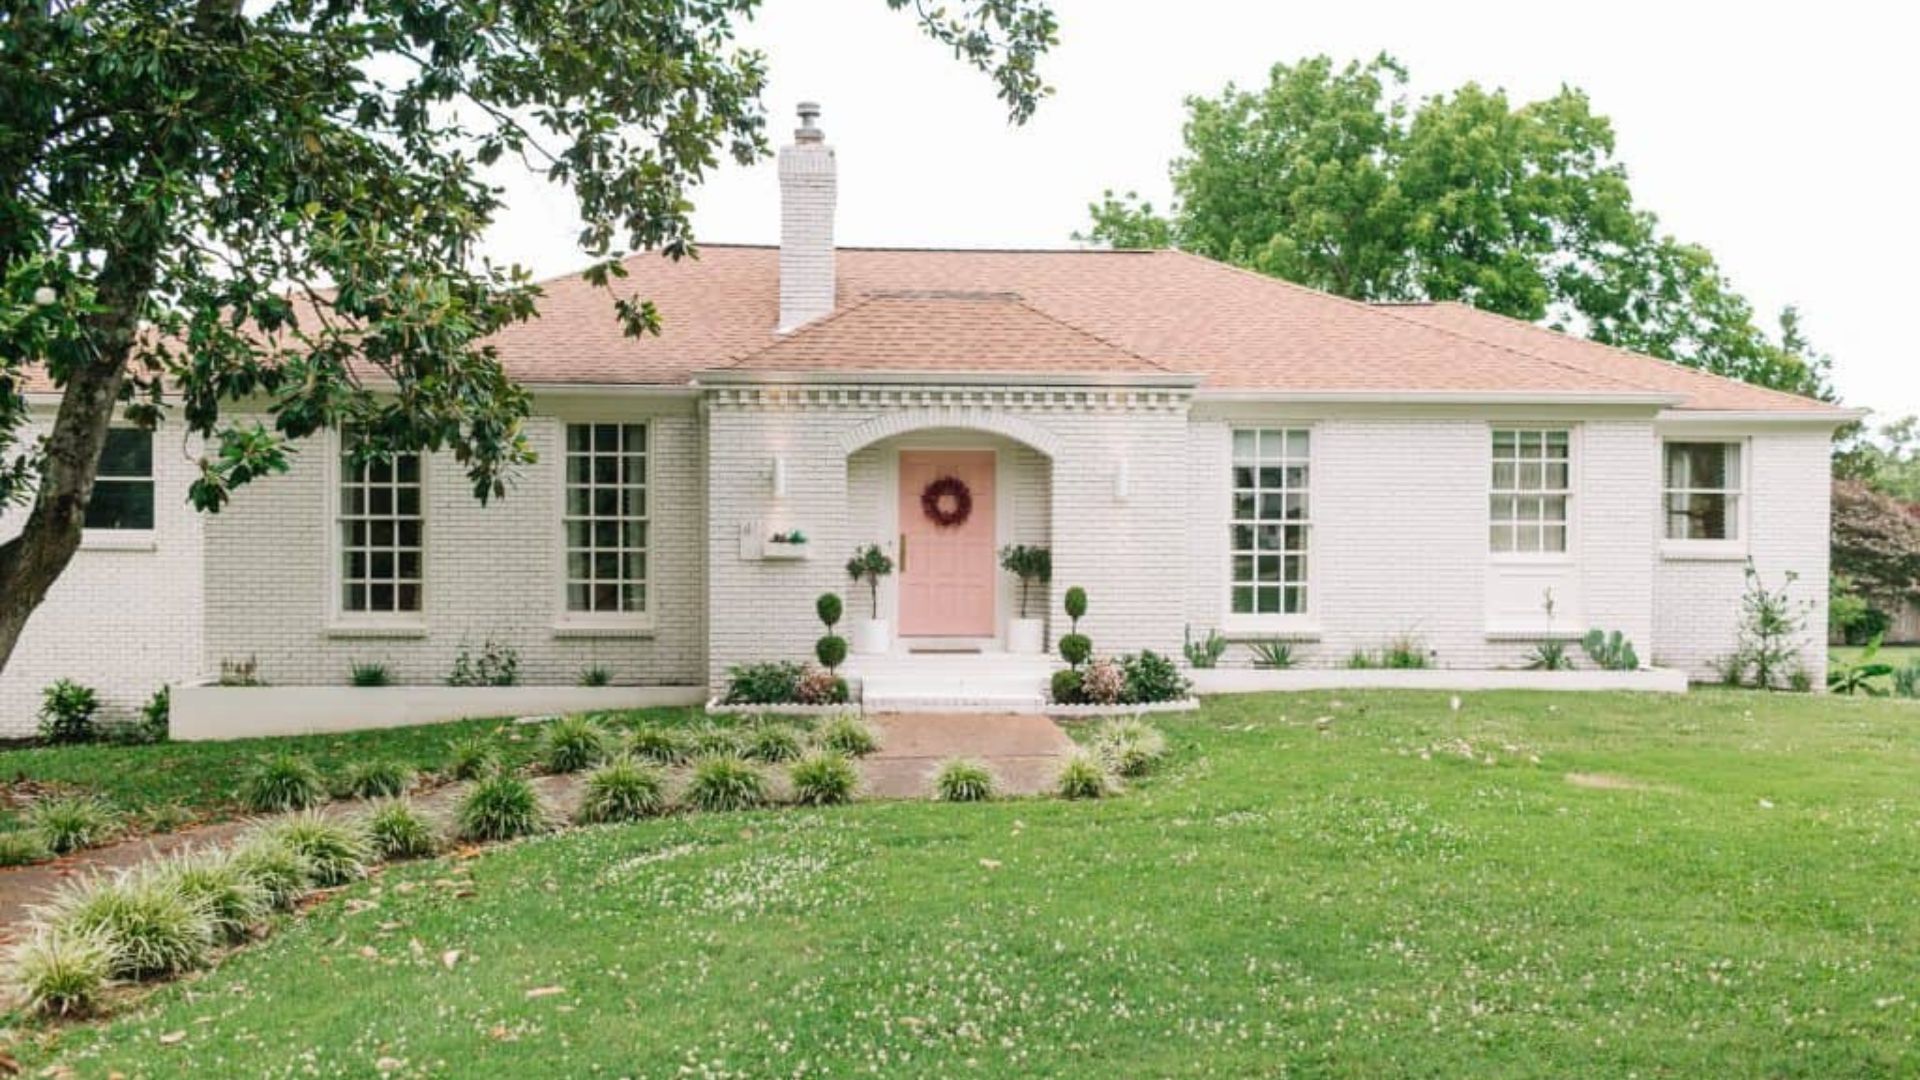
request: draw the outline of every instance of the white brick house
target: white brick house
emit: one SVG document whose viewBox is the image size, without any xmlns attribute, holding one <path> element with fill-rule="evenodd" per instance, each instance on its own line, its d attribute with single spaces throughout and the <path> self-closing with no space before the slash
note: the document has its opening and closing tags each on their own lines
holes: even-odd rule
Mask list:
<svg viewBox="0 0 1920 1080">
<path fill-rule="evenodd" d="M 27 731 L 41 686 L 65 674 L 91 683 L 128 711 L 160 683 L 200 678 L 247 657 L 273 685 L 341 684 L 353 662 L 385 662 L 403 683 L 440 683 L 462 644 L 500 641 L 518 651 L 524 683 L 570 684 L 590 664 L 629 684 L 716 688 L 739 662 L 807 656 L 817 635 L 813 598 L 835 590 L 854 619 L 885 618 L 891 650 L 1001 647 L 1019 595 L 993 554 L 1009 542 L 1050 546 L 1055 572 L 1040 612 L 1059 624 L 1060 594 L 1078 584 L 1092 599 L 1083 627 L 1103 654 L 1150 648 L 1177 656 L 1184 631 L 1291 640 L 1303 664 L 1335 667 L 1396 637 L 1414 640 L 1443 668 L 1512 668 L 1542 635 L 1620 629 L 1648 661 L 1705 677 L 1732 648 L 1745 561 L 1775 583 L 1790 571 L 1811 613 L 1803 660 L 1816 686 L 1824 676 L 1829 436 L 1853 414 L 1448 304 L 1369 307 L 1176 252 L 835 249 L 833 156 L 808 114 L 782 161 L 781 247 L 712 246 L 683 263 L 635 256 L 627 284 L 660 307 L 665 333 L 638 341 L 622 335 L 606 295 L 572 276 L 547 283 L 541 318 L 499 336 L 501 357 L 535 395 L 530 434 L 541 459 L 505 498 L 480 507 L 449 459 L 403 460 L 373 475 L 343 471 L 337 438 L 311 440 L 289 474 L 250 485 L 219 516 L 195 517 L 182 501 L 194 451 L 164 429 L 151 440 L 152 527 L 94 532 L 0 677 L 0 734 Z M 854 547 L 873 543 L 895 559 L 875 613 L 842 568 Z M 974 502 L 965 522 L 930 523 L 922 497 L 951 473 Z"/>
</svg>

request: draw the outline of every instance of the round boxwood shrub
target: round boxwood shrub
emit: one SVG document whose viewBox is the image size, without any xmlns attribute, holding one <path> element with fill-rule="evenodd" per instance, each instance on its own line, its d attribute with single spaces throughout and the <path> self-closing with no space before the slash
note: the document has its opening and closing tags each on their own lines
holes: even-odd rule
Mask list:
<svg viewBox="0 0 1920 1080">
<path fill-rule="evenodd" d="M 41 1015 L 69 1017 L 84 1016 L 94 1011 L 113 973 L 114 947 L 111 938 L 102 930 L 78 931 L 41 928 L 13 949 L 9 956 L 9 970 L 24 1007 Z"/>
<path fill-rule="evenodd" d="M 1112 783 L 1105 765 L 1097 756 L 1083 750 L 1070 754 L 1065 760 L 1056 776 L 1056 791 L 1061 797 L 1072 800 L 1101 798 L 1111 791 Z"/>
<path fill-rule="evenodd" d="M 820 747 L 848 757 L 862 757 L 876 752 L 881 744 L 878 735 L 872 726 L 853 715 L 843 714 L 830 718 L 814 732 L 814 742 Z"/>
<path fill-rule="evenodd" d="M 839 804 L 851 801 L 859 787 L 860 779 L 858 770 L 848 758 L 836 752 L 816 750 L 794 762 L 788 769 L 794 800 L 798 804 L 815 806 Z"/>
<path fill-rule="evenodd" d="M 525 780 L 511 774 L 499 773 L 476 782 L 461 799 L 456 813 L 457 833 L 461 839 L 474 842 L 506 840 L 543 831 L 547 825 L 546 813 L 532 787 Z"/>
<path fill-rule="evenodd" d="M 543 734 L 541 744 L 541 762 L 548 772 L 559 774 L 576 772 L 593 767 L 606 758 L 607 738 L 600 726 L 586 716 L 568 716 L 551 722 Z"/>
<path fill-rule="evenodd" d="M 376 856 L 386 860 L 428 857 L 435 854 L 439 847 L 439 838 L 433 824 L 408 800 L 402 797 L 383 801 L 375 805 L 364 818 L 363 826 Z"/>
<path fill-rule="evenodd" d="M 685 734 L 678 729 L 652 726 L 643 726 L 634 730 L 625 740 L 625 752 L 638 759 L 664 765 L 672 765 L 684 762 L 691 756 L 691 748 Z"/>
<path fill-rule="evenodd" d="M 247 810 L 256 813 L 271 813 L 304 810 L 322 804 L 327 798 L 326 783 L 319 769 L 304 757 L 289 753 L 280 753 L 263 758 L 256 763 L 244 779 L 240 793 L 242 802 Z"/>
<path fill-rule="evenodd" d="M 1084 702 L 1081 673 L 1077 670 L 1069 668 L 1054 672 L 1051 679 L 1051 698 L 1055 704 L 1079 704 Z"/>
<path fill-rule="evenodd" d="M 308 811 L 265 826 L 265 834 L 293 851 L 308 863 L 312 884 L 323 887 L 342 885 L 365 876 L 375 856 L 370 840 L 359 823 L 329 818 L 315 811 Z"/>
<path fill-rule="evenodd" d="M 792 760 L 800 756 L 803 750 L 802 740 L 797 732 L 787 725 L 774 723 L 763 723 L 746 730 L 737 742 L 742 757 L 763 763 L 776 764 Z"/>
<path fill-rule="evenodd" d="M 586 776 L 581 804 L 576 814 L 576 821 L 587 824 L 638 820 L 665 812 L 668 806 L 665 777 L 658 767 L 627 757 L 615 758 Z"/>
<path fill-rule="evenodd" d="M 933 795 L 938 801 L 957 802 L 987 801 L 994 796 L 997 786 L 994 774 L 984 763 L 968 759 L 950 759 L 940 765 L 933 777 Z"/>
<path fill-rule="evenodd" d="M 1089 636 L 1077 633 L 1069 633 L 1061 637 L 1058 644 L 1061 657 L 1076 669 L 1087 661 L 1092 653 L 1093 646 Z"/>
<path fill-rule="evenodd" d="M 134 979 L 173 974 L 202 967 L 210 958 L 216 932 L 205 906 L 188 899 L 165 875 L 149 872 L 130 872 L 113 878 L 95 877 L 68 888 L 54 900 L 52 929 L 77 935 L 100 934 L 111 944 L 111 976 Z"/>
<path fill-rule="evenodd" d="M 816 602 L 816 613 L 822 623 L 831 631 L 841 619 L 844 611 L 842 600 L 836 593 L 828 592 L 820 595 Z"/>
<path fill-rule="evenodd" d="M 1064 598 L 1065 610 L 1073 624 L 1072 628 L 1077 632 L 1077 623 L 1086 614 L 1088 603 L 1087 595 L 1083 587 L 1073 586 L 1066 591 Z"/>
<path fill-rule="evenodd" d="M 763 805 L 767 801 L 768 789 L 766 777 L 754 764 L 737 757 L 706 757 L 695 762 L 684 795 L 685 803 L 691 808 L 702 811 L 719 812 L 749 809 Z"/>
<path fill-rule="evenodd" d="M 836 635 L 829 634 L 818 639 L 815 646 L 815 655 L 820 665 L 833 672 L 846 659 L 849 647 L 845 639 Z"/>
<path fill-rule="evenodd" d="M 118 822 L 114 813 L 103 801 L 90 796 L 57 796 L 36 802 L 25 813 L 26 823 L 53 854 L 65 854 L 101 845 L 118 833 Z"/>
<path fill-rule="evenodd" d="M 403 794 L 413 781 L 414 775 L 410 767 L 398 762 L 386 760 L 352 762 L 346 769 L 342 781 L 342 788 L 348 796 L 359 799 L 391 798 Z"/>
</svg>

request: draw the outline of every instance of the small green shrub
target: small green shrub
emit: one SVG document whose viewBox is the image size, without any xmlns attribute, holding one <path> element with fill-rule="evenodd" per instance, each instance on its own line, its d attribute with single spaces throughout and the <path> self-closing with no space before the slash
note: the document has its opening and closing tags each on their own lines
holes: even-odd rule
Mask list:
<svg viewBox="0 0 1920 1080">
<path fill-rule="evenodd" d="M 1076 633 L 1078 621 L 1085 616 L 1088 605 L 1087 594 L 1083 588 L 1078 586 L 1072 586 L 1066 592 L 1064 598 L 1064 608 L 1071 621 L 1071 629 Z"/>
<path fill-rule="evenodd" d="M 174 974 L 202 967 L 209 961 L 215 941 L 214 924 L 205 906 L 186 897 L 168 876 L 150 871 L 124 872 L 112 878 L 97 876 L 67 887 L 54 899 L 49 922 L 52 930 L 77 935 L 102 935 L 111 945 L 110 973 L 113 977 L 135 979 Z"/>
<path fill-rule="evenodd" d="M 1073 668 L 1077 669 L 1091 657 L 1093 646 L 1091 640 L 1088 636 L 1076 632 L 1064 635 L 1059 639 L 1058 646 L 1061 657 Z"/>
<path fill-rule="evenodd" d="M 272 907 L 272 899 L 266 887 L 225 852 L 211 850 L 185 854 L 168 861 L 158 872 L 189 902 L 202 908 L 210 921 L 216 940 L 231 943 L 243 940 L 254 926 L 266 918 Z"/>
<path fill-rule="evenodd" d="M 1892 665 L 1877 659 L 1882 639 L 1876 635 L 1864 648 L 1857 659 L 1850 663 L 1835 659 L 1827 675 L 1828 690 L 1835 693 L 1849 695 L 1885 696 L 1888 691 L 1873 680 L 1893 675 L 1895 670 Z"/>
<path fill-rule="evenodd" d="M 849 647 L 846 639 L 836 635 L 829 634 L 818 639 L 815 646 L 815 656 L 821 666 L 831 672 L 836 670 L 839 665 L 845 661 Z"/>
<path fill-rule="evenodd" d="M 447 685 L 459 687 L 500 687 L 518 685 L 518 659 L 517 649 L 488 636 L 476 654 L 465 641 L 461 645 L 446 681 Z"/>
<path fill-rule="evenodd" d="M 1254 667 L 1265 669 L 1291 669 L 1295 664 L 1292 643 L 1280 640 L 1259 640 L 1246 643 Z"/>
<path fill-rule="evenodd" d="M 844 714 L 830 718 L 815 731 L 813 741 L 820 748 L 848 757 L 864 757 L 879 750 L 880 742 L 878 734 L 873 727 L 856 716 Z"/>
<path fill-rule="evenodd" d="M 492 739 L 484 735 L 472 735 L 450 742 L 445 772 L 450 778 L 460 781 L 475 780 L 498 771 L 502 764 L 500 750 Z"/>
<path fill-rule="evenodd" d="M 498 773 L 479 780 L 463 795 L 456 812 L 456 831 L 460 839 L 473 842 L 506 840 L 544 831 L 550 823 L 533 787 L 523 779 L 510 774 Z"/>
<path fill-rule="evenodd" d="M 222 658 L 220 662 L 220 672 L 217 684 L 224 687 L 256 687 L 268 685 L 259 674 L 257 656 L 249 655 L 246 659 L 232 658 Z"/>
<path fill-rule="evenodd" d="M 653 726 L 641 726 L 627 736 L 624 746 L 626 753 L 638 759 L 662 765 L 675 765 L 685 761 L 692 755 L 687 737 L 679 729 Z"/>
<path fill-rule="evenodd" d="M 53 853 L 61 855 L 101 845 L 117 834 L 120 826 L 116 816 L 108 805 L 95 797 L 66 795 L 44 799 L 31 805 L 23 816 L 28 827 L 39 835 Z"/>
<path fill-rule="evenodd" d="M 996 794 L 997 784 L 994 774 L 984 763 L 968 759 L 956 759 L 945 760 L 937 769 L 933 777 L 933 795 L 936 800 L 948 802 L 976 802 L 990 800 Z"/>
<path fill-rule="evenodd" d="M 1073 800 L 1102 798 L 1112 791 L 1112 780 L 1105 764 L 1093 754 L 1083 750 L 1072 753 L 1063 761 L 1055 781 L 1055 791 L 1063 798 Z"/>
<path fill-rule="evenodd" d="M 829 751 L 814 751 L 800 758 L 788 768 L 794 802 L 802 805 L 819 806 L 850 802 L 859 788 L 860 776 L 858 770 L 846 756 Z"/>
<path fill-rule="evenodd" d="M 271 906 L 277 909 L 288 909 L 313 886 L 315 873 L 312 861 L 281 840 L 256 832 L 241 843 L 231 852 L 234 865 L 262 888 Z"/>
<path fill-rule="evenodd" d="M 1408 635 L 1401 635 L 1389 640 L 1381 655 L 1381 666 L 1390 669 L 1423 669 L 1429 667 L 1429 654 L 1423 642 L 1418 638 Z"/>
<path fill-rule="evenodd" d="M 582 687 L 605 687 L 612 684 L 612 673 L 610 669 L 604 666 L 596 664 L 584 668 L 578 673 L 577 684 Z"/>
<path fill-rule="evenodd" d="M 1582 647 L 1591 660 L 1605 670 L 1618 671 L 1638 670 L 1640 661 L 1630 640 L 1617 630 L 1610 633 L 1596 628 L 1588 631 L 1581 641 Z"/>
<path fill-rule="evenodd" d="M 1094 751 L 1113 773 L 1125 777 L 1138 776 L 1148 771 L 1164 757 L 1167 751 L 1166 741 L 1158 730 L 1137 717 L 1114 717 L 1103 724 L 1094 738 Z"/>
<path fill-rule="evenodd" d="M 830 634 L 844 615 L 844 604 L 836 593 L 828 592 L 820 595 L 816 601 L 816 614 Z"/>
<path fill-rule="evenodd" d="M 776 764 L 792 760 L 800 756 L 803 750 L 803 742 L 798 733 L 789 726 L 773 723 L 762 723 L 749 728 L 739 740 L 740 754 L 746 759 L 767 764 Z"/>
<path fill-rule="evenodd" d="M 1088 703 L 1099 705 L 1111 705 L 1121 702 L 1127 693 L 1126 674 L 1121 664 L 1111 659 L 1101 658 L 1089 662 L 1082 672 L 1081 690 L 1084 698 Z"/>
<path fill-rule="evenodd" d="M 138 725 L 139 741 L 146 743 L 158 743 L 167 741 L 170 733 L 170 687 L 163 685 L 153 692 L 141 708 L 141 719 Z"/>
<path fill-rule="evenodd" d="M 542 734 L 540 750 L 540 761 L 548 772 L 559 774 L 577 772 L 593 767 L 605 759 L 608 752 L 608 737 L 602 728 L 589 717 L 574 715 L 561 718 L 550 723 Z"/>
<path fill-rule="evenodd" d="M 114 945 L 110 936 L 102 930 L 79 931 L 41 928 L 10 951 L 8 965 L 12 984 L 26 1010 L 47 1016 L 74 1017 L 89 1015 L 98 1007 L 101 995 L 113 977 Z"/>
<path fill-rule="evenodd" d="M 265 834 L 288 848 L 308 862 L 312 884 L 323 887 L 342 885 L 365 876 L 376 855 L 363 827 L 358 823 L 329 818 L 310 810 L 270 824 L 264 830 Z"/>
<path fill-rule="evenodd" d="M 740 756 L 740 742 L 738 734 L 730 729 L 710 725 L 691 732 L 688 737 L 689 759 Z"/>
<path fill-rule="evenodd" d="M 392 682 L 390 670 L 384 663 L 376 662 L 361 663 L 353 660 L 350 664 L 350 685 L 363 688 L 373 688 L 390 686 Z"/>
<path fill-rule="evenodd" d="M 1151 650 L 1143 650 L 1139 653 L 1125 657 L 1120 661 L 1125 685 L 1122 698 L 1129 703 L 1143 704 L 1181 700 L 1187 696 L 1190 684 L 1172 660 Z"/>
<path fill-rule="evenodd" d="M 1893 689 L 1896 696 L 1904 698 L 1920 697 L 1920 661 L 1913 661 L 1893 672 Z"/>
<path fill-rule="evenodd" d="M 318 768 L 305 758 L 291 753 L 279 753 L 264 758 L 257 762 L 244 779 L 240 793 L 241 801 L 247 810 L 256 813 L 268 813 L 303 810 L 322 804 L 327 798 L 326 783 Z"/>
<path fill-rule="evenodd" d="M 1375 654 L 1362 649 L 1355 649 L 1349 656 L 1346 663 L 1347 669 L 1371 669 L 1383 666 Z"/>
<path fill-rule="evenodd" d="M 1209 629 L 1205 638 L 1198 641 L 1193 639 L 1190 626 L 1184 631 L 1183 652 L 1190 667 L 1197 669 L 1211 669 L 1217 667 L 1219 661 L 1227 650 L 1228 644 L 1226 640 L 1217 630 Z"/>
<path fill-rule="evenodd" d="M 413 770 L 402 763 L 388 760 L 372 760 L 351 763 L 343 775 L 342 789 L 348 796 L 359 799 L 387 798 L 402 795 L 414 780 Z"/>
<path fill-rule="evenodd" d="M 1080 671 L 1069 668 L 1055 671 L 1051 678 L 1051 700 L 1057 704 L 1082 704 L 1086 700 L 1083 685 L 1083 676 Z"/>
<path fill-rule="evenodd" d="M 798 701 L 798 685 L 804 672 L 802 664 L 786 661 L 774 661 L 752 664 L 738 665 L 728 670 L 728 688 L 724 699 L 726 703 L 754 705 L 787 704 Z"/>
<path fill-rule="evenodd" d="M 24 829 L 0 832 L 0 867 L 11 867 L 27 865 L 49 860 L 54 854 L 42 833 L 34 829 Z"/>
<path fill-rule="evenodd" d="M 585 824 L 633 821 L 660 814 L 669 807 L 665 776 L 658 767 L 625 757 L 612 760 L 586 776 L 582 800 L 575 819 Z"/>
<path fill-rule="evenodd" d="M 94 741 L 98 735 L 94 719 L 99 707 L 98 697 L 93 689 L 63 678 L 43 690 L 43 702 L 39 712 L 39 735 L 43 741 L 54 744 L 76 744 Z"/>
<path fill-rule="evenodd" d="M 388 860 L 419 858 L 431 856 L 439 850 L 439 836 L 432 822 L 408 799 L 401 797 L 385 800 L 374 805 L 364 817 L 363 826 L 374 853 L 379 859 Z"/>
<path fill-rule="evenodd" d="M 685 803 L 692 809 L 709 812 L 722 812 L 748 809 L 764 805 L 768 796 L 767 779 L 757 766 L 738 757 L 705 757 L 694 763 L 684 796 Z"/>
</svg>

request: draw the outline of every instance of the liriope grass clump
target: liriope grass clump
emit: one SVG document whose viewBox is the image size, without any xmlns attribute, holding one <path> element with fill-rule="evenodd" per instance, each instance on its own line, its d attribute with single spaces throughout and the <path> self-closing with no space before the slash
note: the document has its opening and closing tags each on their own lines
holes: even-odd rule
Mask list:
<svg viewBox="0 0 1920 1080">
<path fill-rule="evenodd" d="M 226 852 L 210 850 L 177 856 L 155 871 L 189 902 L 202 908 L 211 924 L 216 940 L 231 943 L 243 940 L 254 926 L 266 918 L 274 905 L 268 889 Z"/>
<path fill-rule="evenodd" d="M 456 810 L 456 832 L 460 839 L 473 842 L 500 841 L 544 831 L 548 825 L 547 815 L 531 785 L 525 780 L 509 773 L 498 773 L 479 780 L 464 794 Z"/>
<path fill-rule="evenodd" d="M 798 758 L 804 750 L 800 736 L 791 726 L 775 723 L 762 723 L 748 729 L 739 740 L 741 757 L 766 764 L 778 764 Z"/>
<path fill-rule="evenodd" d="M 27 865 L 51 859 L 53 853 L 43 834 L 33 828 L 0 832 L 0 867 L 11 867 Z"/>
<path fill-rule="evenodd" d="M 540 761 L 548 772 L 559 774 L 577 772 L 594 767 L 606 758 L 608 747 L 607 735 L 599 725 L 584 715 L 563 717 L 550 723 L 541 738 Z"/>
<path fill-rule="evenodd" d="M 477 780 L 498 771 L 503 763 L 500 752 L 493 740 L 483 735 L 474 735 L 449 742 L 445 774 L 456 781 Z"/>
<path fill-rule="evenodd" d="M 699 811 L 720 812 L 749 809 L 765 804 L 768 798 L 768 784 L 765 774 L 753 763 L 733 756 L 714 756 L 697 759 L 692 768 L 683 798 L 688 807 Z"/>
<path fill-rule="evenodd" d="M 1124 777 L 1139 776 L 1150 770 L 1165 756 L 1167 749 L 1165 738 L 1156 728 L 1137 717 L 1114 717 L 1105 722 L 1096 734 L 1093 743 L 1094 751 L 1114 774 Z"/>
<path fill-rule="evenodd" d="M 314 884 L 315 874 L 312 861 L 289 845 L 271 835 L 257 834 L 248 838 L 232 850 L 231 859 L 236 868 L 261 887 L 271 907 L 281 910 L 290 909 Z"/>
<path fill-rule="evenodd" d="M 240 798 L 246 809 L 255 813 L 272 813 L 305 810 L 319 805 L 327 799 L 326 783 L 319 769 L 304 757 L 287 752 L 264 757 L 248 772 L 242 784 Z"/>
<path fill-rule="evenodd" d="M 851 757 L 863 757 L 879 750 L 880 740 L 874 728 L 856 716 L 843 714 L 829 719 L 814 732 L 814 744 L 820 748 Z"/>
<path fill-rule="evenodd" d="M 815 750 L 798 759 L 789 768 L 789 778 L 795 803 L 815 806 L 841 804 L 852 801 L 859 788 L 860 776 L 856 767 L 845 755 L 829 750 Z"/>
<path fill-rule="evenodd" d="M 132 979 L 174 974 L 203 967 L 210 959 L 216 938 L 215 925 L 204 903 L 189 898 L 167 874 L 135 870 L 112 877 L 97 876 L 65 887 L 45 913 L 44 923 L 56 932 L 79 935 L 100 934 L 112 945 L 111 976 Z"/>
<path fill-rule="evenodd" d="M 732 730 L 715 726 L 710 726 L 692 732 L 688 737 L 689 759 L 718 758 L 737 758 L 740 753 L 740 737 Z"/>
<path fill-rule="evenodd" d="M 26 811 L 25 820 L 30 830 L 38 835 L 53 854 L 65 854 L 102 845 L 118 833 L 119 823 L 112 809 L 99 799 L 89 796 L 57 796 L 36 802 Z"/>
<path fill-rule="evenodd" d="M 586 777 L 581 804 L 576 814 L 576 820 L 585 824 L 632 821 L 660 814 L 669 807 L 665 777 L 660 767 L 623 755 L 596 769 Z"/>
<path fill-rule="evenodd" d="M 406 798 L 400 797 L 377 802 L 363 819 L 363 826 L 375 855 L 384 860 L 419 858 L 434 855 L 440 847 L 438 833 L 431 822 Z"/>
<path fill-rule="evenodd" d="M 343 776 L 342 789 L 349 797 L 365 800 L 396 797 L 404 794 L 413 782 L 414 774 L 410 767 L 402 763 L 388 760 L 359 761 L 349 765 Z"/>
<path fill-rule="evenodd" d="M 688 761 L 692 751 L 686 736 L 679 729 L 647 725 L 637 728 L 627 737 L 624 747 L 627 754 L 637 759 L 664 765 L 675 765 Z"/>
<path fill-rule="evenodd" d="M 338 886 L 364 877 L 375 859 L 375 853 L 365 830 L 359 823 L 340 819 L 331 819 L 312 810 L 268 825 L 262 831 L 265 836 L 289 848 L 309 864 L 312 884 L 321 887 Z"/>
<path fill-rule="evenodd" d="M 933 794 L 938 801 L 967 802 L 986 801 L 994 797 L 997 787 L 996 777 L 985 764 L 973 759 L 948 759 L 940 765 L 933 776 Z"/>
<path fill-rule="evenodd" d="M 109 935 L 99 929 L 83 931 L 41 927 L 16 946 L 8 957 L 9 980 L 25 1009 L 47 1016 L 75 1017 L 91 1014 L 98 1006 L 102 994 L 112 981 L 115 948 Z"/>
<path fill-rule="evenodd" d="M 1107 765 L 1097 754 L 1084 750 L 1079 750 L 1070 754 L 1062 763 L 1055 780 L 1055 791 L 1063 798 L 1072 800 L 1101 798 L 1111 793 L 1115 787 Z"/>
</svg>

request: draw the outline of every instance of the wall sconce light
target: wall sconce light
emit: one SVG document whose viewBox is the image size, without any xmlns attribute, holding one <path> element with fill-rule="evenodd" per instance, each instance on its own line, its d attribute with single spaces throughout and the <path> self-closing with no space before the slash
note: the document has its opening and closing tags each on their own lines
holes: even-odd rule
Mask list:
<svg viewBox="0 0 1920 1080">
<path fill-rule="evenodd" d="M 788 491 L 787 474 L 787 463 L 785 457 L 776 455 L 772 460 L 771 475 L 773 495 L 777 498 L 786 496 Z"/>
<path fill-rule="evenodd" d="M 1114 497 L 1116 501 L 1124 502 L 1130 498 L 1130 461 L 1124 458 L 1119 461 L 1114 480 Z"/>
</svg>

